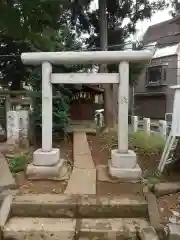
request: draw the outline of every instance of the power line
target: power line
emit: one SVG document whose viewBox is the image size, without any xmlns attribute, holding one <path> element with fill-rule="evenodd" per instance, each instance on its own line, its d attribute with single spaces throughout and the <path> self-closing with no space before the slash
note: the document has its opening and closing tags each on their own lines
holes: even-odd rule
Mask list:
<svg viewBox="0 0 180 240">
<path fill-rule="evenodd" d="M 179 43 L 175 41 L 173 42 L 168 42 L 161 44 L 163 43 L 158 43 L 159 40 L 165 38 L 174 36 L 174 37 L 178 35 L 180 36 L 180 33 L 176 34 L 169 34 L 165 36 L 160 37 L 157 39 L 156 40 L 152 41 L 148 44 L 142 45 L 142 49 L 139 50 L 148 50 L 148 48 L 152 47 L 157 48 L 168 47 Z M 118 47 L 125 51 L 126 50 L 132 50 L 132 47 L 126 48 L 124 47 L 126 46 L 135 43 L 132 41 L 128 41 L 128 42 L 120 44 L 110 45 L 108 45 L 108 49 L 114 48 L 118 48 Z M 86 51 L 97 50 L 101 51 L 101 48 L 99 47 L 90 47 L 92 48 L 87 48 L 75 50 L 73 51 L 79 52 Z M 21 55 L 19 54 L 0 54 L 0 57 L 21 57 Z M 138 49 L 135 50 L 138 51 Z M 152 43 L 153 42 L 153 45 Z"/>
</svg>

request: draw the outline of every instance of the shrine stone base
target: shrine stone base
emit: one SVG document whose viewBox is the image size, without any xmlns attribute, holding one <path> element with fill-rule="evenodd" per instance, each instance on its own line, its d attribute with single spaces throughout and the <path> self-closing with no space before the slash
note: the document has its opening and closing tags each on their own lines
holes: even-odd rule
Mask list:
<svg viewBox="0 0 180 240">
<path fill-rule="evenodd" d="M 65 180 L 69 178 L 69 170 L 67 165 L 63 158 L 58 163 L 52 166 L 36 166 L 32 164 L 29 164 L 27 168 L 26 174 L 27 174 L 28 179 L 33 180 Z"/>
<path fill-rule="evenodd" d="M 38 166 L 52 166 L 58 164 L 58 163 L 60 159 L 60 150 L 56 148 L 53 148 L 51 151 L 47 152 L 42 151 L 42 149 L 39 149 L 34 152 L 33 157 L 33 165 Z"/>
<path fill-rule="evenodd" d="M 129 149 L 128 153 L 119 153 L 117 149 L 115 149 L 111 151 L 111 158 L 108 163 L 110 176 L 111 175 L 113 178 L 117 178 L 120 180 L 130 182 L 139 182 L 141 179 L 142 172 L 141 169 L 137 163 L 136 153 L 130 150 Z"/>
<path fill-rule="evenodd" d="M 68 169 L 65 163 L 64 159 L 60 159 L 60 150 L 55 148 L 48 152 L 43 152 L 42 149 L 39 149 L 34 152 L 33 157 L 33 161 L 32 163 L 28 165 L 26 174 L 27 174 L 28 179 L 46 180 L 50 179 L 55 180 L 64 180 L 64 178 L 68 173 Z"/>
</svg>

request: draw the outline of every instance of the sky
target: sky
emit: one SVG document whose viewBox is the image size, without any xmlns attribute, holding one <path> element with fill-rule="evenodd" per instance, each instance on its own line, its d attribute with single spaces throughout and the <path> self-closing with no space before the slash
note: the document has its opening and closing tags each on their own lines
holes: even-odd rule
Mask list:
<svg viewBox="0 0 180 240">
<path fill-rule="evenodd" d="M 136 38 L 137 38 L 142 35 L 144 34 L 144 33 L 150 25 L 153 25 L 167 20 L 171 18 L 170 13 L 169 15 L 170 8 L 166 8 L 166 10 L 160 11 L 157 12 L 153 15 L 151 20 L 146 20 L 142 22 L 137 23 L 137 33 L 135 37 Z M 98 8 L 98 0 L 94 0 L 92 4 L 92 8 Z"/>
</svg>

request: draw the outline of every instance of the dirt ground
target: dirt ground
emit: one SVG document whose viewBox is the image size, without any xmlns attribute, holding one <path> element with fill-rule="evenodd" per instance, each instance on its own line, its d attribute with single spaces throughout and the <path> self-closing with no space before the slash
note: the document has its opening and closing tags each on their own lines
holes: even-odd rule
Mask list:
<svg viewBox="0 0 180 240">
<path fill-rule="evenodd" d="M 103 182 L 97 181 L 97 194 L 100 195 L 110 195 L 108 194 L 115 195 L 119 195 L 133 193 L 131 194 L 142 195 L 143 193 L 143 188 L 142 184 L 124 183 L 117 183 Z M 89 135 L 88 138 L 89 145 L 90 147 L 93 160 L 96 166 L 99 165 L 107 165 L 110 154 L 109 149 L 103 145 L 98 137 L 98 136 L 93 135 Z"/>
<path fill-rule="evenodd" d="M 158 198 L 158 203 L 159 211 L 162 223 L 174 222 L 175 221 L 180 223 L 180 192 L 175 194 L 168 195 Z M 97 194 L 99 195 L 114 194 L 112 195 L 131 194 L 142 195 L 143 184 L 123 183 L 115 183 L 101 182 L 97 181 Z M 110 155 L 110 151 L 100 140 L 97 136 L 88 135 L 88 140 L 91 150 L 93 159 L 96 165 L 102 164 L 107 165 Z M 159 162 L 160 156 L 154 156 L 148 157 L 138 156 L 138 163 L 143 171 L 144 175 L 150 175 L 157 170 L 157 167 Z M 164 174 L 159 181 L 164 182 L 168 181 L 171 182 L 180 182 L 180 165 L 177 161 L 177 164 L 170 166 L 166 170 Z"/>
<path fill-rule="evenodd" d="M 63 193 L 66 188 L 67 184 L 67 181 L 43 181 L 41 180 L 29 181 L 26 176 L 25 172 L 21 172 L 17 173 L 14 173 L 14 175 L 16 182 L 18 190 L 18 194 L 33 193 L 33 194 L 44 193 L 52 193 L 56 194 Z M 60 149 L 61 158 L 63 158 L 68 161 L 72 162 L 72 142 L 71 137 L 66 141 L 62 140 L 57 143 L 58 142 L 57 140 L 53 143 L 54 147 L 59 147 Z M 24 151 L 24 154 L 29 158 L 29 162 L 33 161 L 32 160 L 32 154 L 34 149 L 32 147 L 30 150 L 29 148 L 28 157 L 27 155 L 27 151 Z M 14 154 L 18 154 L 18 150 L 20 152 L 21 150 L 21 154 L 23 153 L 23 149 L 19 149 L 12 153 Z"/>
</svg>

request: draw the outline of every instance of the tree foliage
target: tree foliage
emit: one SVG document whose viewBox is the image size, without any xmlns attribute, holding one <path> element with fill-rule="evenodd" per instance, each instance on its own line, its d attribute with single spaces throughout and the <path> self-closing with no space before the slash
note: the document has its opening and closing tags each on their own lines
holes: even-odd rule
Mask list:
<svg viewBox="0 0 180 240">
<path fill-rule="evenodd" d="M 4 0 L 0 2 L 0 13 L 1 17 L 0 26 L 0 74 L 0 86 L 15 90 L 19 90 L 23 88 L 23 83 L 31 86 L 32 90 L 29 94 L 33 101 L 33 111 L 31 117 L 33 127 L 36 125 L 41 126 L 41 67 L 34 68 L 30 66 L 24 66 L 20 58 L 20 54 L 23 52 L 40 51 L 60 51 L 75 50 L 80 48 L 81 44 L 71 23 L 71 15 L 69 2 L 65 0 L 52 1 L 30 0 Z M 62 85 L 57 85 L 53 90 L 53 94 L 61 97 L 53 101 L 53 115 L 54 129 L 57 125 L 59 129 L 64 129 L 68 122 L 68 110 L 71 97 L 71 90 L 69 87 Z M 76 71 L 80 68 L 76 66 L 59 66 L 52 70 L 58 72 L 67 72 Z"/>
<path fill-rule="evenodd" d="M 117 0 L 111 1 L 113 0 L 106 0 L 107 11 L 108 25 L 108 30 L 112 30 L 117 29 L 121 30 L 122 37 L 126 38 L 132 33 L 136 32 L 136 25 L 139 20 L 150 19 L 154 13 L 158 10 L 164 9 L 167 5 L 166 0 L 160 0 L 156 1 L 144 0 L 145 1 L 139 0 L 123 0 L 121 1 Z M 99 10 L 92 11 L 89 6 L 92 1 L 86 0 L 72 0 L 73 19 L 74 23 L 79 22 L 87 31 L 92 32 L 96 35 L 98 35 L 100 31 L 99 28 Z M 126 24 L 124 22 L 125 19 L 128 20 Z"/>
<path fill-rule="evenodd" d="M 177 15 L 179 12 L 180 14 L 180 4 L 179 0 L 170 0 L 170 3 L 169 3 L 172 8 L 172 11 L 171 9 L 170 13 L 173 17 Z"/>
<path fill-rule="evenodd" d="M 161 10 L 167 6 L 166 0 L 151 1 L 147 0 L 144 1 L 140 0 L 135 1 L 131 0 L 121 0 L 123 1 L 115 0 L 106 0 L 107 12 L 107 17 L 108 39 L 108 50 L 122 50 L 125 44 L 125 40 L 130 36 L 135 33 L 136 29 L 136 25 L 138 21 L 151 18 L 151 17 L 157 10 Z M 89 36 L 86 41 L 87 48 L 100 50 L 100 38 L 99 9 L 94 10 L 90 9 L 90 3 L 93 1 L 87 0 L 72 0 L 72 11 L 73 23 L 82 26 L 80 27 L 89 32 Z M 114 71 L 118 68 L 115 66 L 109 66 L 108 68 L 110 72 Z M 132 72 L 136 72 L 140 70 L 139 67 Z M 138 65 L 135 63 L 134 67 Z"/>
</svg>

